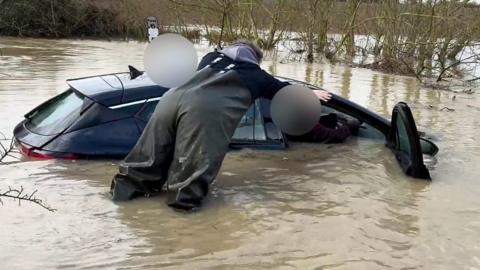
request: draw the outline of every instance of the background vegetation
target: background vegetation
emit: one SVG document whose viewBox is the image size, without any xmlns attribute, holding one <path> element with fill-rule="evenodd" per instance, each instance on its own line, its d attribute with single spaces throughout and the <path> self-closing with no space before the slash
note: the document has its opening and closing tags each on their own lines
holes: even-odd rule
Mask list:
<svg viewBox="0 0 480 270">
<path fill-rule="evenodd" d="M 388 72 L 412 75 L 418 78 L 435 77 L 437 81 L 454 76 L 461 77 L 476 68 L 480 62 L 479 52 L 480 44 L 480 7 L 468 0 L 384 0 L 380 1 L 368 0 L 304 0 L 300 1 L 292 0 L 96 0 L 0 0 L 0 35 L 43 37 L 85 37 L 145 39 L 146 34 L 145 17 L 156 15 L 164 31 L 178 32 L 192 39 L 206 38 L 211 44 L 221 44 L 240 38 L 253 39 L 264 49 L 271 50 L 281 48 L 287 49 L 294 60 L 301 59 L 309 62 L 325 60 L 346 62 L 356 65 L 382 70 Z"/>
</svg>

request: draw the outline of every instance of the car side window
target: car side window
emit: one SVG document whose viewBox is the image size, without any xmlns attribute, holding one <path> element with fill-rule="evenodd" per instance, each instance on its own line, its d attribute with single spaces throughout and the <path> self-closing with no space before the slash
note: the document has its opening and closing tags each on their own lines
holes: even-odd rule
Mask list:
<svg viewBox="0 0 480 270">
<path fill-rule="evenodd" d="M 247 111 L 241 119 L 235 131 L 232 139 L 243 140 L 254 140 L 254 136 L 255 132 L 254 133 L 255 123 L 255 108 L 253 104 Z"/>
<path fill-rule="evenodd" d="M 259 111 L 255 102 L 247 111 L 240 121 L 234 134 L 232 139 L 242 140 L 259 141 L 263 141 L 267 140 L 265 132 L 265 128 L 262 120 L 262 116 Z"/>
<path fill-rule="evenodd" d="M 267 139 L 265 129 L 263 121 L 262 116 L 258 107 L 258 105 L 256 102 L 251 106 L 254 106 L 254 139 L 257 141 L 261 140 L 262 141 L 268 140 Z"/>
</svg>

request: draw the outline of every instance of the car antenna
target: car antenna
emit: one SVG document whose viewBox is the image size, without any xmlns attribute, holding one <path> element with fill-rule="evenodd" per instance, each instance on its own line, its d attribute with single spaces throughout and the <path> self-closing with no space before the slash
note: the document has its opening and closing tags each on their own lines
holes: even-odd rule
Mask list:
<svg viewBox="0 0 480 270">
<path fill-rule="evenodd" d="M 128 65 L 130 77 L 131 81 L 132 80 L 142 75 L 143 75 L 144 72 L 140 71 L 134 67 L 130 65 Z"/>
</svg>

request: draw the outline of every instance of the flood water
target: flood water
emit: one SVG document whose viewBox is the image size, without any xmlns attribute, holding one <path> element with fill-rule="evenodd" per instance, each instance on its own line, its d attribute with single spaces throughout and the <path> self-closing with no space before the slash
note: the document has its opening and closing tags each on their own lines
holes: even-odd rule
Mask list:
<svg viewBox="0 0 480 270">
<path fill-rule="evenodd" d="M 283 64 L 265 61 L 263 68 L 276 74 L 310 82 L 353 100 L 389 118 L 394 105 L 401 100 L 410 104 L 418 125 L 437 137 L 436 143 L 440 148 L 437 163 L 431 173 L 433 182 L 412 179 L 403 174 L 392 154 L 381 141 L 354 138 L 341 145 L 298 144 L 285 151 L 261 151 L 245 150 L 229 153 L 211 195 L 202 210 L 192 214 L 177 213 L 166 207 L 163 196 L 123 203 L 113 203 L 108 196 L 110 181 L 117 168 L 117 160 L 96 161 L 26 160 L 0 165 L 0 190 L 22 186 L 27 192 L 38 190 L 38 196 L 58 211 L 50 212 L 33 204 L 14 202 L 4 198 L 0 209 L 0 269 L 317 269 L 480 269 L 480 143 L 476 140 L 480 132 L 480 98 L 478 94 L 462 94 L 421 88 L 414 78 L 383 74 L 369 70 L 322 64 L 287 63 Z M 141 68 L 145 44 L 134 42 L 17 39 L 0 37 L 0 130 L 9 136 L 15 126 L 31 108 L 66 89 L 65 79 L 103 73 L 126 71 L 128 63 Z M 198 48 L 200 54 L 206 53 L 209 48 Z"/>
</svg>

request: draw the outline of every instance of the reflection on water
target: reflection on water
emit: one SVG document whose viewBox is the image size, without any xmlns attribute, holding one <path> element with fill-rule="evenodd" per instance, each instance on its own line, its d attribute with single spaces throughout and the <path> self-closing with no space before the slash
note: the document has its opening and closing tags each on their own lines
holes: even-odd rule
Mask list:
<svg viewBox="0 0 480 270">
<path fill-rule="evenodd" d="M 480 103 L 478 95 L 459 95 L 453 100 L 453 93 L 421 89 L 413 78 L 388 75 L 368 70 L 337 66 L 298 63 L 278 64 L 266 60 L 264 67 L 271 72 L 316 84 L 353 100 L 387 117 L 397 102 L 406 101 L 411 105 L 418 125 L 439 138 L 439 162 L 432 173 L 433 183 L 411 179 L 403 175 L 393 156 L 381 141 L 354 139 L 342 145 L 295 144 L 287 151 L 260 151 L 244 150 L 230 153 L 205 208 L 200 212 L 188 215 L 173 212 L 165 206 L 163 196 L 114 205 L 108 198 L 107 191 L 118 161 L 24 161 L 8 165 L 0 165 L 0 190 L 10 186 L 22 186 L 28 191 L 38 190 L 38 195 L 59 211 L 51 213 L 30 204 L 18 205 L 7 200 L 1 207 L 0 258 L 2 269 L 103 268 L 143 268 L 152 269 L 205 268 L 228 269 L 234 268 L 367 269 L 480 269 L 480 207 L 477 199 L 480 194 L 479 145 Z M 64 79 L 126 70 L 127 63 L 142 68 L 142 54 L 145 44 L 133 42 L 118 42 L 0 38 L 0 131 L 11 131 L 27 111 L 48 98 L 64 90 Z M 442 111 L 443 107 L 454 108 L 452 112 Z M 199 47 L 200 55 L 208 49 Z"/>
</svg>

